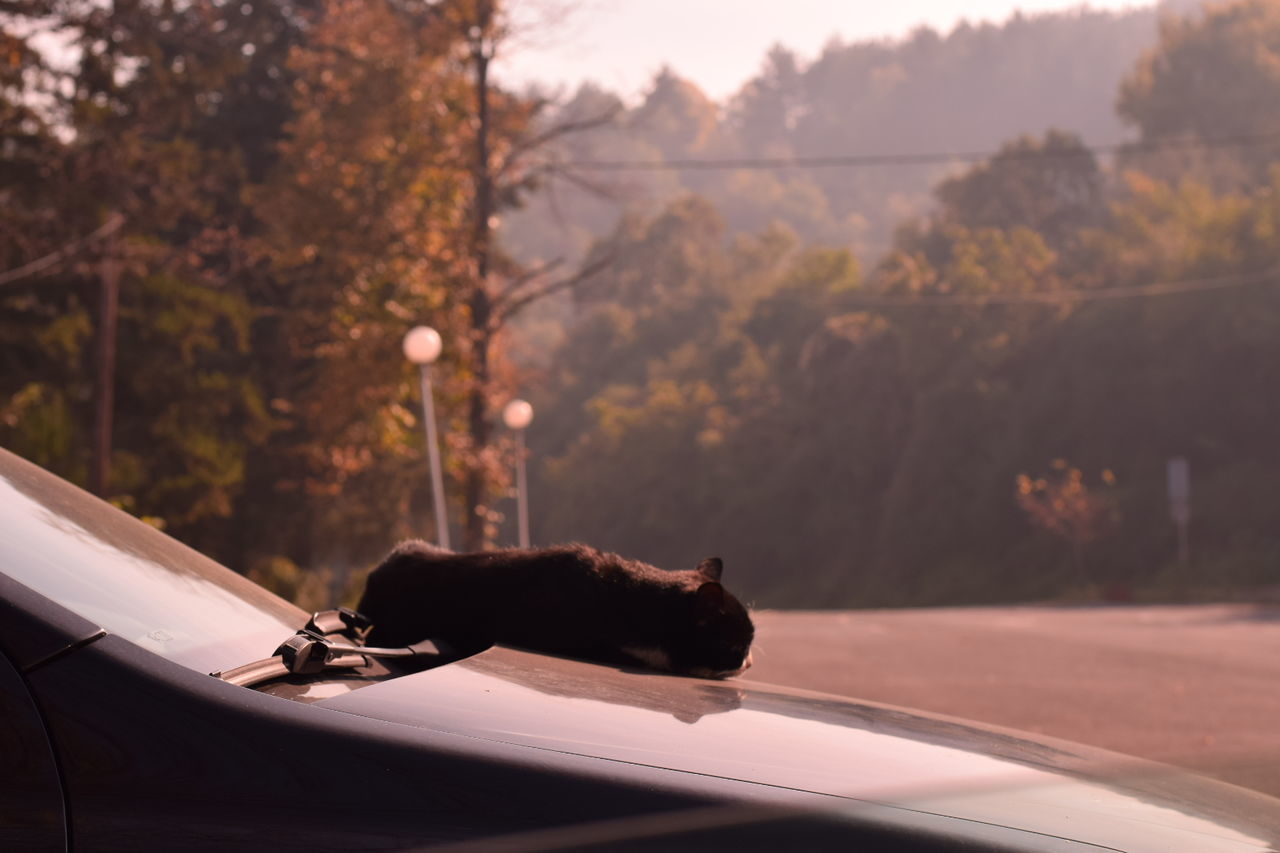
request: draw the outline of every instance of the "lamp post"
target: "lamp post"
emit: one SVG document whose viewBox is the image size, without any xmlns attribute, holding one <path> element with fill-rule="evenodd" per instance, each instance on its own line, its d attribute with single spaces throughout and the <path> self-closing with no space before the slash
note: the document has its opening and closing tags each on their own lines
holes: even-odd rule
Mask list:
<svg viewBox="0 0 1280 853">
<path fill-rule="evenodd" d="M 1178 537 L 1178 563 L 1185 566 L 1189 561 L 1188 525 L 1191 519 L 1191 490 L 1189 461 L 1184 457 L 1177 457 L 1167 460 L 1167 484 L 1172 518 L 1176 525 Z"/>
<path fill-rule="evenodd" d="M 515 433 L 517 445 L 516 473 L 517 487 L 518 533 L 520 548 L 528 548 L 530 544 L 524 431 L 533 420 L 533 408 L 527 401 L 516 399 L 508 403 L 503 410 L 503 418 L 505 425 Z"/>
<path fill-rule="evenodd" d="M 416 326 L 405 335 L 402 345 L 404 354 L 409 361 L 419 366 L 425 429 L 433 493 L 433 502 L 438 544 L 445 549 L 451 549 L 445 503 L 442 471 L 436 427 L 430 373 L 430 366 L 440 355 L 442 348 L 441 336 L 434 329 L 426 326 Z"/>
</svg>

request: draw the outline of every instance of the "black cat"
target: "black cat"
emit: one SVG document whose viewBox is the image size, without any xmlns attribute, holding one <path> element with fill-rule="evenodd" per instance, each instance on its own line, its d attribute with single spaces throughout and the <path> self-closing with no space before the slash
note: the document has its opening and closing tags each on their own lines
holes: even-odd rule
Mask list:
<svg viewBox="0 0 1280 853">
<path fill-rule="evenodd" d="M 366 641 L 373 646 L 403 646 L 429 638 L 449 641 L 468 648 L 497 642 L 545 652 L 705 677 L 728 677 L 748 668 L 754 629 L 746 608 L 719 583 L 723 565 L 719 558 L 707 558 L 695 570 L 671 572 L 579 544 L 537 549 L 514 549 L 458 554 L 417 540 L 401 543 L 370 574 L 358 610 L 374 622 Z"/>
</svg>

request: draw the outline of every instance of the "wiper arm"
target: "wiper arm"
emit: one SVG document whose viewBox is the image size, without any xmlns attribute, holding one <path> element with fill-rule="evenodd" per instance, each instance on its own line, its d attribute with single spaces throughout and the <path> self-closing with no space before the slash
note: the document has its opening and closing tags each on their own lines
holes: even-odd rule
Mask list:
<svg viewBox="0 0 1280 853">
<path fill-rule="evenodd" d="M 363 646 L 362 641 L 372 623 L 365 616 L 347 608 L 315 612 L 307 625 L 279 646 L 271 657 L 226 670 L 210 673 L 215 677 L 238 686 L 252 686 L 290 674 L 314 674 L 328 669 L 357 667 L 367 664 L 370 658 L 434 658 L 445 659 L 457 657 L 455 650 L 440 641 L 427 640 L 405 647 L 388 648 Z M 332 634 L 344 638 L 347 642 L 331 639 Z"/>
</svg>

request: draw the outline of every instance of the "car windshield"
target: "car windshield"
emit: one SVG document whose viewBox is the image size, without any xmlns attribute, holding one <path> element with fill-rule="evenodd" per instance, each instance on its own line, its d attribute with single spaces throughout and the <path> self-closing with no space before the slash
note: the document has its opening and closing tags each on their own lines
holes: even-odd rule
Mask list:
<svg viewBox="0 0 1280 853">
<path fill-rule="evenodd" d="M 164 534 L 11 454 L 0 451 L 0 571 L 112 633 L 179 663 L 207 672 L 269 655 L 276 645 L 305 622 L 305 612 Z"/>
</svg>

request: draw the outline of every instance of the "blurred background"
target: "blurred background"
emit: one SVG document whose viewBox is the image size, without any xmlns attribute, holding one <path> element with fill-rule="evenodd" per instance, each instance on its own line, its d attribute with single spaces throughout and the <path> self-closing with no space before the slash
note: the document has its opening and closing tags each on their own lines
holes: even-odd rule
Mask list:
<svg viewBox="0 0 1280 853">
<path fill-rule="evenodd" d="M 400 349 L 412 326 L 434 327 L 443 345 L 430 370 L 452 544 L 467 549 L 516 544 L 515 462 L 527 451 L 529 528 L 534 545 L 579 540 L 671 568 L 690 568 L 709 553 L 723 556 L 732 588 L 758 607 L 838 608 L 1017 602 L 1275 600 L 1280 578 L 1280 1 L 1061 8 L 963 4 L 901 5 L 916 18 L 881 22 L 840 3 L 589 4 L 472 0 L 0 0 L 0 445 L 82 485 L 307 607 L 352 597 L 365 570 L 403 536 L 437 539 L 418 369 Z M 532 404 L 533 421 L 512 431 L 500 414 L 515 397 Z"/>
</svg>

